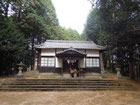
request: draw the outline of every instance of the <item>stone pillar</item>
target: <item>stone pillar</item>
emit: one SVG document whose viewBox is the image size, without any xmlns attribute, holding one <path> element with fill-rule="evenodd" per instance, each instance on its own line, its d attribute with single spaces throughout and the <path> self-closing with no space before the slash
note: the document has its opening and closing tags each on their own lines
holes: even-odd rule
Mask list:
<svg viewBox="0 0 140 105">
<path fill-rule="evenodd" d="M 77 74 L 78 73 L 74 72 L 74 78 L 77 78 Z"/>
</svg>

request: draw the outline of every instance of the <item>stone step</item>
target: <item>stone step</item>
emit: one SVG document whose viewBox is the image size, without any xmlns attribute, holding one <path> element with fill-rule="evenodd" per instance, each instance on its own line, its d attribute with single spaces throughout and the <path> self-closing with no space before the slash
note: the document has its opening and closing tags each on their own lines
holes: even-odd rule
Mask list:
<svg viewBox="0 0 140 105">
<path fill-rule="evenodd" d="M 10 83 L 6 82 L 2 84 L 69 84 L 67 83 L 72 84 L 130 84 L 126 82 L 12 82 Z"/>
<path fill-rule="evenodd" d="M 123 80 L 106 80 L 98 79 L 100 80 L 87 79 L 83 80 L 85 79 L 22 79 L 20 80 L 15 80 L 17 81 L 21 82 L 19 81 L 24 82 L 25 80 L 25 82 L 29 81 L 33 82 L 31 81 L 42 81 L 40 82 L 46 81 L 44 82 L 53 81 L 57 81 L 55 82 L 59 81 L 58 82 L 62 81 L 69 82 L 69 81 L 76 82 L 84 82 L 82 81 L 86 82 L 86 81 L 90 82 L 88 81 L 92 82 L 96 81 L 99 82 L 97 81 L 101 82 L 99 81 L 110 82 L 127 82 Z M 9 82 L 10 82 L 10 81 L 9 80 Z"/>
<path fill-rule="evenodd" d="M 74 85 L 82 84 L 89 85 L 100 85 L 98 84 L 107 85 L 131 85 L 129 83 L 124 81 L 125 82 L 112 81 L 114 82 L 110 81 L 112 82 L 106 81 L 68 81 L 70 82 L 66 81 L 12 81 L 10 82 L 6 82 L 2 84 L 5 85 L 9 85 L 7 84 L 15 85 L 13 84 L 17 85 L 21 85 L 19 84 L 26 85 L 30 85 L 28 84 L 33 85 L 31 84 L 35 85 L 40 84 L 44 85 L 47 84 L 45 85 L 49 84 L 47 85 L 52 84 L 57 84 L 60 85 L 58 84 L 63 85 L 64 84 L 65 85 L 69 84 Z"/>
<path fill-rule="evenodd" d="M 13 88 L 126 88 L 127 87 L 128 88 L 132 86 L 110 86 L 96 85 L 9 85 L 4 87 Z"/>
<path fill-rule="evenodd" d="M 49 80 L 51 81 L 48 80 L 48 81 L 41 80 L 43 81 L 39 80 L 41 81 L 35 80 L 37 81 L 29 80 L 17 81 L 19 80 L 15 81 L 16 82 L 103 82 L 107 83 L 108 82 L 108 83 L 112 82 L 117 83 L 115 82 L 119 83 L 118 82 L 122 83 L 126 83 L 127 81 L 101 81 L 103 80 L 99 81 L 89 81 L 91 80 L 87 81 L 82 80 L 80 81 L 71 80 L 69 81 L 66 80 L 62 81 L 64 80 L 55 81 L 51 80 L 53 81 Z M 9 82 L 14 82 L 12 81 L 6 81 Z"/>
<path fill-rule="evenodd" d="M 97 73 L 86 73 L 82 75 L 84 76 L 82 77 L 87 78 L 101 78 L 101 74 Z"/>
<path fill-rule="evenodd" d="M 5 81 L 0 88 L 0 91 L 32 91 L 39 91 L 40 88 L 40 91 L 52 91 L 73 90 L 105 90 L 111 90 L 116 89 L 125 90 L 129 90 L 133 89 L 132 85 L 127 82 L 128 81 L 122 80 L 111 80 L 95 79 L 20 79 L 22 80 L 17 80 Z"/>
<path fill-rule="evenodd" d="M 108 85 L 115 86 L 131 86 L 131 84 L 125 83 L 120 83 L 122 84 L 118 83 L 85 83 L 87 84 L 83 83 L 13 83 L 9 84 L 5 83 L 2 85 L 103 85 L 110 86 Z"/>
<path fill-rule="evenodd" d="M 120 90 L 125 91 L 132 91 L 135 89 L 131 88 L 126 88 L 128 89 L 124 88 L 108 88 L 110 89 L 106 88 L 23 88 L 25 89 L 21 88 L 0 88 L 0 91 L 9 91 L 7 92 L 12 91 L 21 91 L 19 92 L 24 91 L 106 91 L 104 90 L 111 91 L 122 91 Z"/>
</svg>

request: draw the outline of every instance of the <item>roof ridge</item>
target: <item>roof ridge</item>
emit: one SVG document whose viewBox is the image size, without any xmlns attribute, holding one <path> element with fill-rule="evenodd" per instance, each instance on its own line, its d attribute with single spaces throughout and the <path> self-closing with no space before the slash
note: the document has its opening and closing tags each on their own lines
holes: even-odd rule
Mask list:
<svg viewBox="0 0 140 105">
<path fill-rule="evenodd" d="M 52 42 L 65 43 L 95 43 L 92 41 L 88 41 L 76 40 L 47 40 L 44 42 Z"/>
</svg>

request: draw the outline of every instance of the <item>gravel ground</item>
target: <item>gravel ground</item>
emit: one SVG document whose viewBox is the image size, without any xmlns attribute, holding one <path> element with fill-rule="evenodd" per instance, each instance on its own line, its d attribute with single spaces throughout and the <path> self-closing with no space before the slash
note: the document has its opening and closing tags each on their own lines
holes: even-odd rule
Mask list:
<svg viewBox="0 0 140 105">
<path fill-rule="evenodd" d="M 140 105 L 140 92 L 136 91 L 84 91 L 84 92 L 73 91 L 71 92 L 0 92 L 0 105 Z"/>
</svg>

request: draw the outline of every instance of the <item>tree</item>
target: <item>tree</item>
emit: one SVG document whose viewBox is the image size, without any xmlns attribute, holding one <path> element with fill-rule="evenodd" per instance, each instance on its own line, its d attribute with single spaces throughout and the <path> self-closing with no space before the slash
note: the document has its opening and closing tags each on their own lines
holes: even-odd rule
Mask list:
<svg viewBox="0 0 140 105">
<path fill-rule="evenodd" d="M 17 27 L 25 36 L 25 37 L 28 41 L 29 49 L 31 50 L 32 68 L 34 64 L 33 64 L 35 56 L 34 51 L 34 45 L 36 44 L 40 44 L 46 40 L 44 39 L 49 39 L 53 36 L 55 36 L 56 31 L 55 29 L 58 25 L 58 19 L 57 19 L 54 7 L 51 1 L 52 0 L 41 0 L 37 1 L 29 0 L 18 0 L 11 2 L 13 3 L 11 7 L 14 12 L 14 14 L 12 16 Z"/>
<path fill-rule="evenodd" d="M 1 17 L 2 21 L 0 21 L 0 56 L 1 58 L 0 62 L 1 66 L 0 68 L 1 72 L 0 70 L 0 75 L 4 74 L 2 73 L 9 74 L 12 70 L 12 66 L 14 66 L 14 62 L 15 62 L 20 59 L 23 59 L 24 55 L 27 53 L 26 50 L 27 47 L 26 44 L 27 41 L 25 39 L 23 35 L 20 31 L 16 30 L 16 27 L 13 22 L 11 18 L 4 18 L 2 15 Z"/>
<path fill-rule="evenodd" d="M 7 17 L 8 16 L 9 8 L 11 1 L 12 0 L 0 0 L 0 14 Z"/>
<path fill-rule="evenodd" d="M 25 61 L 27 61 L 23 63 L 33 64 L 34 58 L 34 45 L 36 44 L 40 44 L 46 40 L 46 39 L 50 39 L 53 35 L 55 38 L 56 31 L 56 27 L 58 27 L 58 20 L 56 16 L 55 9 L 51 1 L 52 0 L 41 0 L 37 1 L 31 0 L 1 0 L 0 3 L 0 19 L 2 29 L 1 27 L 0 31 L 1 33 L 0 35 L 1 39 L 1 43 L 4 43 L 5 40 L 9 40 L 5 38 L 7 38 L 11 39 L 10 41 L 11 45 L 10 48 L 8 46 L 4 47 L 3 44 L 1 48 L 1 53 L 5 53 L 3 52 L 4 48 L 8 49 L 5 51 L 9 52 L 8 54 L 15 51 L 16 52 L 21 50 L 21 52 L 19 52 L 19 55 L 14 55 L 13 53 L 13 56 L 19 56 L 17 60 L 16 61 L 20 60 Z M 26 46 L 26 49 L 23 50 L 19 49 L 18 44 L 20 47 L 20 43 L 25 43 L 22 45 Z M 15 40 L 15 42 L 11 41 L 18 38 L 15 37 L 20 37 L 20 38 L 24 40 L 22 41 Z M 11 58 L 3 58 L 3 64 L 6 64 L 6 61 Z M 13 30 L 13 33 L 8 33 L 7 29 L 8 30 Z M 11 59 L 11 63 L 8 64 L 12 64 L 13 61 L 14 63 L 13 59 Z M 17 48 L 16 50 L 14 47 L 14 43 Z M 26 53 L 23 54 L 23 52 L 28 52 L 25 54 Z M 12 51 L 9 49 L 14 49 Z M 25 56 L 23 58 L 22 54 L 23 55 Z M 12 12 L 11 13 L 11 14 L 8 13 Z M 13 44 L 13 48 L 12 47 Z"/>
<path fill-rule="evenodd" d="M 140 19 L 139 12 L 140 10 L 139 5 L 139 1 L 135 0 L 114 0 L 97 0 L 95 8 L 92 11 L 88 17 L 87 22 L 85 29 L 85 31 L 88 37 L 98 43 L 100 43 L 107 46 L 108 50 L 108 55 L 112 54 L 116 56 L 117 56 L 117 63 L 119 68 L 120 66 L 122 74 L 131 74 L 129 75 L 131 78 L 135 78 L 135 73 L 136 69 L 134 69 L 135 62 L 136 60 L 135 55 L 139 55 L 140 50 L 139 49 L 139 44 L 140 36 L 138 35 L 140 32 L 140 25 L 139 23 Z M 126 64 L 130 66 L 127 68 Z M 127 70 L 128 68 L 129 70 L 129 71 Z M 92 1 L 94 0 L 89 0 Z"/>
<path fill-rule="evenodd" d="M 52 39 L 63 40 L 82 40 L 80 35 L 76 30 L 69 28 L 68 29 L 64 27 L 58 26 L 60 27 L 55 28 L 57 29 L 56 32 L 55 36 L 52 36 Z"/>
</svg>

